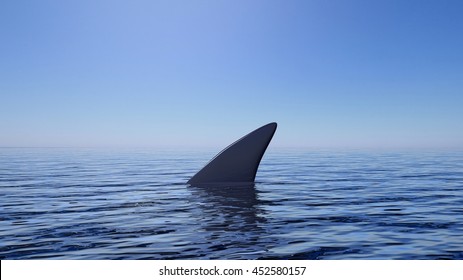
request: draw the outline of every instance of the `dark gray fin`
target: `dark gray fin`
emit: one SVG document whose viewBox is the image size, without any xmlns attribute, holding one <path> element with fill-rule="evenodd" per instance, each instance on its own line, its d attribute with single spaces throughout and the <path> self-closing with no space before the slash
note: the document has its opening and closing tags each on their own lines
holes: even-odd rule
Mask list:
<svg viewBox="0 0 463 280">
<path fill-rule="evenodd" d="M 277 128 L 277 123 L 270 123 L 255 130 L 236 141 L 223 150 L 218 154 L 186 183 L 193 185 L 204 184 L 218 184 L 216 183 L 237 184 L 250 183 L 254 182 L 257 170 L 261 160 Z"/>
</svg>

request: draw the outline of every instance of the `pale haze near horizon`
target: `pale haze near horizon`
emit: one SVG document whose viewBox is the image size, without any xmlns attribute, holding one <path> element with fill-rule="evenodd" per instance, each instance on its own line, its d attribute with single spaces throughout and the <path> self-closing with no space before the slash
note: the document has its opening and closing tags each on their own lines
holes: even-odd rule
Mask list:
<svg viewBox="0 0 463 280">
<path fill-rule="evenodd" d="M 355 148 L 463 148 L 463 2 L 459 1 L 77 1 L 1 1 L 0 9 L 0 147 L 7 147 L 223 147 L 252 130 L 269 122 L 277 122 L 279 126 L 271 145 L 278 147 Z"/>
</svg>

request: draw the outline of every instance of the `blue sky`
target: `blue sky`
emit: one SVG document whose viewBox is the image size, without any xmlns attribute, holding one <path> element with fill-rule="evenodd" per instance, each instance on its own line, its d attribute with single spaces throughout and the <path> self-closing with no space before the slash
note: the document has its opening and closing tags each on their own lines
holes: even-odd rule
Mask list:
<svg viewBox="0 0 463 280">
<path fill-rule="evenodd" d="M 104 147 L 225 146 L 258 126 L 274 121 L 280 125 L 272 145 L 289 147 L 360 148 L 463 148 L 463 1 L 167 1 L 0 1 L 0 146 L 91 146 Z"/>
</svg>

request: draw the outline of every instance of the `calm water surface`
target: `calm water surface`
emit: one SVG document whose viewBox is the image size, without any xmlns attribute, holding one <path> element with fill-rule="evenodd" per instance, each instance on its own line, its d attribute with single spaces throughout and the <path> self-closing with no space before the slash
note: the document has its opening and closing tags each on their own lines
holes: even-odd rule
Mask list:
<svg viewBox="0 0 463 280">
<path fill-rule="evenodd" d="M 215 155 L 215 151 L 155 151 L 151 150 L 119 151 L 83 149 L 0 149 L 0 259 L 463 259 L 463 152 L 337 152 L 282 150 L 270 148 L 262 162 L 254 185 L 233 188 L 227 187 L 202 188 L 185 185 L 186 181 Z"/>
</svg>

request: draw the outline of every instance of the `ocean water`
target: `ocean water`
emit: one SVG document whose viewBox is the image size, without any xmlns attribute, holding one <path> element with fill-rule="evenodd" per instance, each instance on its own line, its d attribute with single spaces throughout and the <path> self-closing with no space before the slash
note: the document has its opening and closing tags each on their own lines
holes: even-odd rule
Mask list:
<svg viewBox="0 0 463 280">
<path fill-rule="evenodd" d="M 193 151 L 67 149 L 0 149 L 0 259 L 463 259 L 463 152 L 390 152 L 278 150 L 270 147 L 263 159 L 254 185 L 238 187 L 211 187 L 205 188 L 188 186 L 185 182 L 216 154 L 215 150 Z"/>
</svg>

